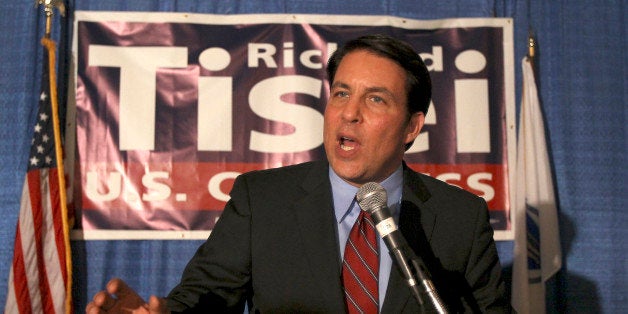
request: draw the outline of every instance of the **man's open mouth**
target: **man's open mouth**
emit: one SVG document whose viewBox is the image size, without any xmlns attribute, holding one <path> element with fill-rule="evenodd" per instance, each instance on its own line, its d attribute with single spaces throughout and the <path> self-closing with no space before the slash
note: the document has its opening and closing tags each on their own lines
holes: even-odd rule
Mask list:
<svg viewBox="0 0 628 314">
<path fill-rule="evenodd" d="M 353 139 L 346 137 L 341 137 L 339 143 L 340 141 L 340 148 L 345 151 L 350 151 L 354 149 L 355 149 L 356 143 Z"/>
</svg>

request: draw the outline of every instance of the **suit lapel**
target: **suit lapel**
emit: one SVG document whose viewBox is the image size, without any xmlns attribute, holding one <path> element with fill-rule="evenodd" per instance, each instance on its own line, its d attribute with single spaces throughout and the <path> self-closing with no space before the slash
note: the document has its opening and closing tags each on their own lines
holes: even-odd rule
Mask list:
<svg viewBox="0 0 628 314">
<path fill-rule="evenodd" d="M 320 292 L 324 294 L 324 299 L 337 306 L 340 310 L 344 310 L 344 298 L 340 279 L 341 273 L 335 217 L 334 215 L 331 188 L 328 175 L 328 164 L 324 162 L 314 163 L 301 185 L 304 191 L 304 195 L 302 199 L 294 204 L 295 207 L 293 211 L 303 246 L 303 254 L 307 255 L 312 276 L 317 283 Z"/>
<path fill-rule="evenodd" d="M 430 207 L 424 204 L 431 196 L 429 192 L 417 173 L 408 168 L 404 162 L 404 182 L 401 208 L 399 220 L 399 229 L 410 246 L 419 255 L 421 251 L 421 246 L 427 245 L 432 233 L 436 219 L 436 212 Z M 411 309 L 407 308 L 410 304 L 415 304 L 413 297 L 395 263 L 393 263 L 382 313 L 401 313 Z"/>
<path fill-rule="evenodd" d="M 403 192 L 399 226 L 401 231 L 411 247 L 419 254 L 421 241 L 418 237 L 424 237 L 424 240 L 430 241 L 437 214 L 436 210 L 427 204 L 431 196 L 425 185 L 418 174 L 407 167 L 404 162 L 404 188 Z"/>
</svg>

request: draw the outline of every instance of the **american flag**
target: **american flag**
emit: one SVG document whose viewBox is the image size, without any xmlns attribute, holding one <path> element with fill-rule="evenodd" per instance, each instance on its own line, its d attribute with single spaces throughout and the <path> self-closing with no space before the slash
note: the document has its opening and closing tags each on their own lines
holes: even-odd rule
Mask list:
<svg viewBox="0 0 628 314">
<path fill-rule="evenodd" d="M 44 62 L 37 118 L 33 133 L 27 171 L 24 182 L 19 215 L 15 236 L 14 253 L 9 279 L 5 313 L 67 313 L 69 303 L 66 299 L 69 283 L 68 271 L 71 269 L 67 253 L 69 249 L 67 238 L 67 221 L 61 203 L 59 178 L 56 164 L 54 126 L 51 105 L 55 101 L 51 96 L 50 77 L 55 75 L 49 71 L 49 63 L 54 65 L 54 42 L 44 38 Z"/>
</svg>

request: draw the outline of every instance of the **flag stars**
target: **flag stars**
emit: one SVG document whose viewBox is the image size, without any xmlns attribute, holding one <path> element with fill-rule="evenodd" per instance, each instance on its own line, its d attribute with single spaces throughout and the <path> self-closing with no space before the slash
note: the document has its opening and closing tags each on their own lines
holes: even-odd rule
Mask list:
<svg viewBox="0 0 628 314">
<path fill-rule="evenodd" d="M 45 162 L 48 166 L 49 165 L 52 163 L 52 158 L 50 156 L 46 156 L 45 158 Z"/>
<path fill-rule="evenodd" d="M 44 153 L 44 147 L 41 145 L 39 145 L 36 147 L 37 153 L 41 154 Z"/>
<path fill-rule="evenodd" d="M 44 92 L 43 91 L 40 95 L 40 101 L 45 101 L 48 97 L 46 93 Z"/>
<path fill-rule="evenodd" d="M 45 122 L 46 121 L 48 120 L 49 116 L 45 113 L 40 113 L 40 120 Z"/>
<path fill-rule="evenodd" d="M 41 131 L 42 127 L 41 125 L 37 124 L 36 124 L 34 128 L 34 130 L 37 134 L 38 133 Z"/>
<path fill-rule="evenodd" d="M 43 134 L 42 138 L 42 142 L 45 143 L 47 143 L 50 139 L 50 138 L 47 134 Z"/>
<path fill-rule="evenodd" d="M 33 167 L 34 166 L 38 165 L 39 161 L 39 159 L 33 156 L 33 157 L 30 158 L 30 163 Z"/>
</svg>

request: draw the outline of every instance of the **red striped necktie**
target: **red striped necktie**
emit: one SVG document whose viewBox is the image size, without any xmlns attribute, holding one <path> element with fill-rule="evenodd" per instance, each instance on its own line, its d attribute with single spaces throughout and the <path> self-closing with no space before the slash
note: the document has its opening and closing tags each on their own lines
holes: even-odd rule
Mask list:
<svg viewBox="0 0 628 314">
<path fill-rule="evenodd" d="M 369 214 L 361 210 L 359 216 L 351 230 L 345 249 L 342 274 L 347 308 L 349 313 L 378 313 L 379 307 L 378 282 L 379 262 L 379 253 L 374 224 Z"/>
</svg>

